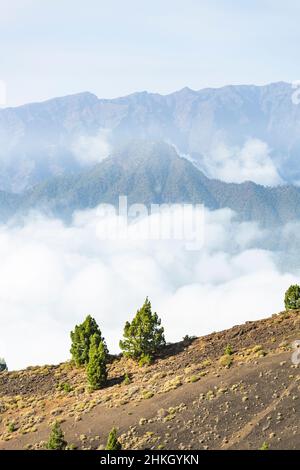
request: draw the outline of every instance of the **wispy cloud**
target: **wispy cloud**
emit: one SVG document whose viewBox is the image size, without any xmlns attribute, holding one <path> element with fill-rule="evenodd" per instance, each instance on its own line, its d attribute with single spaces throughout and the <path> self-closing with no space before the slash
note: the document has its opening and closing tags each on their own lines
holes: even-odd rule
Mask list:
<svg viewBox="0 0 300 470">
<path fill-rule="evenodd" d="M 96 135 L 82 135 L 77 138 L 72 144 L 71 149 L 76 159 L 80 164 L 85 165 L 98 163 L 107 157 L 111 153 L 112 148 L 110 140 L 111 134 L 111 130 L 107 129 L 100 129 Z"/>
<path fill-rule="evenodd" d="M 241 147 L 231 147 L 221 142 L 214 146 L 208 154 L 204 156 L 201 162 L 202 167 L 208 176 L 228 182 L 240 183 L 246 181 L 252 181 L 264 185 L 273 186 L 281 184 L 282 181 L 275 164 L 271 156 L 271 151 L 266 143 L 258 139 L 250 139 Z"/>
</svg>

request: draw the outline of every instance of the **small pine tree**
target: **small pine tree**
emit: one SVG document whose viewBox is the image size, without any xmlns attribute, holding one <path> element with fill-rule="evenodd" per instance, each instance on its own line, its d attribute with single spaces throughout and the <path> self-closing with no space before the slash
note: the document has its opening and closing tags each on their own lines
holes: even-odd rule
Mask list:
<svg viewBox="0 0 300 470">
<path fill-rule="evenodd" d="M 293 309 L 299 309 L 300 307 L 300 286 L 298 285 L 291 285 L 285 294 L 285 306 L 286 310 Z"/>
<path fill-rule="evenodd" d="M 262 451 L 269 450 L 269 444 L 266 442 L 264 442 L 260 448 L 259 450 L 264 450 Z"/>
<path fill-rule="evenodd" d="M 117 451 L 122 449 L 121 443 L 119 441 L 117 437 L 117 432 L 116 428 L 113 428 L 109 434 L 105 450 L 117 450 Z"/>
<path fill-rule="evenodd" d="M 127 374 L 129 373 L 125 373 L 124 379 L 123 382 L 124 385 L 129 385 L 131 383 L 131 379 L 129 375 Z"/>
<path fill-rule="evenodd" d="M 4 358 L 0 358 L 0 372 L 3 372 L 8 370 L 6 362 Z"/>
<path fill-rule="evenodd" d="M 104 340 L 96 332 L 91 338 L 89 354 L 89 361 L 87 365 L 87 377 L 89 385 L 91 390 L 96 390 L 101 388 L 105 383 L 107 379 L 107 349 Z"/>
<path fill-rule="evenodd" d="M 224 354 L 229 356 L 233 355 L 233 349 L 231 345 L 232 344 L 228 344 L 225 349 L 224 352 Z"/>
<path fill-rule="evenodd" d="M 64 439 L 64 434 L 58 422 L 55 422 L 53 426 L 46 446 L 48 450 L 65 450 L 67 445 L 67 443 Z"/>
<path fill-rule="evenodd" d="M 70 334 L 72 342 L 70 351 L 72 356 L 73 360 L 77 366 L 83 366 L 87 364 L 89 360 L 89 353 L 91 338 L 95 333 L 103 340 L 100 330 L 94 318 L 93 319 L 89 314 L 81 325 L 76 325 L 74 330 Z"/>
<path fill-rule="evenodd" d="M 147 358 L 147 362 L 150 362 L 153 356 L 158 350 L 161 347 L 165 345 L 164 328 L 160 326 L 161 322 L 156 313 L 152 313 L 150 301 L 146 298 L 144 304 L 140 310 L 138 310 L 132 322 L 126 322 L 124 330 L 124 340 L 120 340 L 120 347 L 123 351 L 124 355 L 141 361 L 144 357 Z"/>
</svg>

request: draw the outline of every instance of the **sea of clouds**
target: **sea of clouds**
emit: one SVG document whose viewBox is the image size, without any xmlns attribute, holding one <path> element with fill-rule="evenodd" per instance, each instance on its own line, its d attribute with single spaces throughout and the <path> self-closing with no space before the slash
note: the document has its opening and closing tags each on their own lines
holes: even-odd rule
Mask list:
<svg viewBox="0 0 300 470">
<path fill-rule="evenodd" d="M 152 305 L 162 319 L 168 341 L 181 340 L 184 335 L 201 335 L 247 321 L 261 318 L 282 310 L 284 292 L 290 284 L 297 282 L 299 274 L 297 264 L 289 268 L 282 260 L 284 253 L 270 249 L 271 231 L 260 229 L 256 223 L 239 223 L 231 210 L 204 211 L 204 239 L 199 246 L 192 248 L 182 239 L 157 240 L 144 238 L 112 240 L 103 237 L 103 225 L 107 222 L 99 208 L 74 214 L 72 223 L 66 226 L 62 221 L 45 217 L 37 213 L 33 213 L 26 217 L 21 225 L 11 222 L 0 227 L 0 357 L 5 356 L 9 369 L 18 369 L 31 365 L 60 362 L 69 359 L 69 331 L 89 314 L 93 315 L 99 324 L 111 351 L 116 354 L 125 321 L 132 317 L 148 295 Z M 282 244 L 282 250 L 286 250 L 285 241 L 299 232 L 299 224 L 291 224 L 280 230 L 278 237 Z M 145 226 L 145 217 L 134 224 Z M 166 211 L 162 217 L 169 217 Z"/>
</svg>

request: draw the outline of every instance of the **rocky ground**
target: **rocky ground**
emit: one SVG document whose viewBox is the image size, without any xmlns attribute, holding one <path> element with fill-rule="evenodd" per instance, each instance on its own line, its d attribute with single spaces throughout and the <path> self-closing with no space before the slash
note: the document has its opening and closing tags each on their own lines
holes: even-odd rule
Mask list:
<svg viewBox="0 0 300 470">
<path fill-rule="evenodd" d="M 103 449 L 109 432 L 113 426 L 117 426 L 120 441 L 125 449 L 258 449 L 263 446 L 272 449 L 300 449 L 299 409 L 300 391 L 299 367 L 291 361 L 293 340 L 300 339 L 300 310 L 281 313 L 265 320 L 252 322 L 200 338 L 187 338 L 180 343 L 167 346 L 153 365 L 140 368 L 133 361 L 118 357 L 113 357 L 109 369 L 109 381 L 104 389 L 94 392 L 87 390 L 84 370 L 76 368 L 69 362 L 54 366 L 32 367 L 16 372 L 4 372 L 0 374 L 0 450 L 11 449 L 43 449 L 48 438 L 51 424 L 56 420 L 60 422 L 70 449 Z M 224 354 L 228 343 L 233 348 L 233 355 Z M 124 381 L 125 373 L 131 379 Z"/>
</svg>

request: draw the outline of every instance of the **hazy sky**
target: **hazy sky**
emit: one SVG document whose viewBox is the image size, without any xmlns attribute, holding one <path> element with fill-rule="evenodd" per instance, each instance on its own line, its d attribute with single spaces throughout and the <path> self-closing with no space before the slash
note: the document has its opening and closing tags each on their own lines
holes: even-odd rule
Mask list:
<svg viewBox="0 0 300 470">
<path fill-rule="evenodd" d="M 296 0 L 223 0 L 84 0 L 0 0 L 0 79 L 7 83 L 7 106 L 88 90 L 102 97 L 113 97 L 143 90 L 158 92 L 165 94 L 186 86 L 196 89 L 208 86 L 219 86 L 231 83 L 263 83 L 282 80 L 291 81 L 300 79 L 300 65 L 298 47 L 300 40 L 300 2 Z"/>
</svg>

